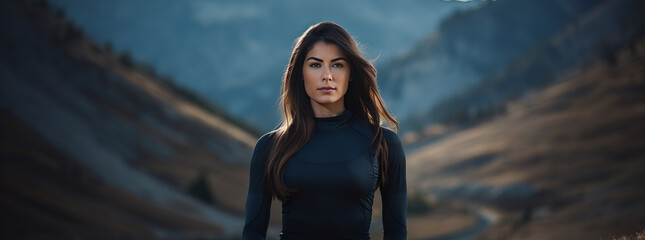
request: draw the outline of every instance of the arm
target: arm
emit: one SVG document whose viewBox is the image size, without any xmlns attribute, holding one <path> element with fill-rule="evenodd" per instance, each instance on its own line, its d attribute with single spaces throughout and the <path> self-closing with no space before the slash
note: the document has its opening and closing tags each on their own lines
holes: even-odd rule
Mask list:
<svg viewBox="0 0 645 240">
<path fill-rule="evenodd" d="M 243 240 L 265 240 L 270 214 L 271 200 L 272 202 L 271 196 L 262 180 L 263 171 L 265 170 L 265 164 L 268 157 L 271 133 L 267 133 L 258 139 L 251 159 L 250 170 L 250 178 L 248 192 L 245 205 L 245 221 L 243 231 Z"/>
<path fill-rule="evenodd" d="M 382 206 L 382 214 L 384 234 L 384 240 L 398 240 L 407 238 L 406 216 L 407 214 L 407 196 L 406 173 L 406 161 L 401 142 L 397 134 L 391 130 L 383 128 L 383 133 L 388 145 L 388 154 L 389 158 L 388 165 L 388 183 L 386 187 L 381 190 Z"/>
</svg>

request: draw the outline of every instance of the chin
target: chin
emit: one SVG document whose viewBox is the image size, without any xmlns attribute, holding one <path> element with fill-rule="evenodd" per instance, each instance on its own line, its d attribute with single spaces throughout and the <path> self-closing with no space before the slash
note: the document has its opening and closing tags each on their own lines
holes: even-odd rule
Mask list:
<svg viewBox="0 0 645 240">
<path fill-rule="evenodd" d="M 324 98 L 322 99 L 317 99 L 317 102 L 321 104 L 327 104 L 334 103 L 338 102 L 339 99 L 334 99 Z"/>
</svg>

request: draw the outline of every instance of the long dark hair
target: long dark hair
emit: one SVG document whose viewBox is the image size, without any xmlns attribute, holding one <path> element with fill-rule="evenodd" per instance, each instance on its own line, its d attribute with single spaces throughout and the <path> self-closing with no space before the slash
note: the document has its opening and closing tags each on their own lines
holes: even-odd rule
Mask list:
<svg viewBox="0 0 645 240">
<path fill-rule="evenodd" d="M 283 176 L 284 168 L 288 160 L 305 145 L 313 134 L 315 128 L 314 115 L 310 99 L 305 90 L 302 70 L 305 56 L 312 48 L 314 44 L 320 41 L 337 45 L 343 52 L 348 60 L 350 68 L 350 79 L 344 102 L 345 107 L 361 120 L 369 124 L 375 134 L 371 144 L 378 143 L 375 149 L 375 159 L 381 159 L 378 184 L 382 189 L 387 183 L 388 150 L 381 126 L 382 120 L 389 126 L 394 125 L 394 131 L 398 131 L 398 121 L 387 112 L 382 99 L 377 89 L 376 76 L 377 71 L 371 63 L 363 58 L 355 41 L 342 27 L 335 23 L 326 21 L 311 26 L 298 38 L 291 54 L 290 60 L 282 79 L 282 84 L 280 102 L 283 118 L 280 126 L 276 129 L 263 177 L 272 193 L 272 197 L 284 201 L 288 200 L 291 194 L 297 190 L 290 189 L 285 185 Z"/>
</svg>

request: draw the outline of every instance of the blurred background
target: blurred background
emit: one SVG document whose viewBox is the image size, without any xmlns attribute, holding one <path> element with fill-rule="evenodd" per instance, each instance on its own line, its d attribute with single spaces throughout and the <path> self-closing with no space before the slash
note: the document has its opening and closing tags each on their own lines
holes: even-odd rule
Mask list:
<svg viewBox="0 0 645 240">
<path fill-rule="evenodd" d="M 326 20 L 341 24 L 359 43 L 364 54 L 378 69 L 377 84 L 389 110 L 400 122 L 399 134 L 406 152 L 408 188 L 408 239 L 612 239 L 645 231 L 645 0 L 488 0 L 325 1 L 307 2 L 292 0 L 269 1 L 161 0 L 2 0 L 0 51 L 1 172 L 1 235 L 3 239 L 241 239 L 250 159 L 257 138 L 277 126 L 281 116 L 277 105 L 281 78 L 296 38 L 310 25 Z M 281 226 L 281 202 L 274 200 L 268 238 L 277 240 Z M 380 192 L 376 195 L 371 230 L 372 239 L 382 239 Z"/>
</svg>

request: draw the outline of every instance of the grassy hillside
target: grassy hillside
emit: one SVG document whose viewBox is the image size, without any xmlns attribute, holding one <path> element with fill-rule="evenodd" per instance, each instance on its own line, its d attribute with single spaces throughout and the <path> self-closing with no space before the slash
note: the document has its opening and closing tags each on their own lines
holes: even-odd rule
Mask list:
<svg viewBox="0 0 645 240">
<path fill-rule="evenodd" d="M 170 83 L 159 80 L 154 72 L 131 60 L 126 54 L 117 55 L 108 48 L 96 45 L 62 15 L 42 1 L 2 1 L 1 15 L 0 64 L 0 108 L 2 115 L 2 203 L 2 236 L 13 238 L 46 238 L 58 239 L 81 238 L 223 238 L 228 239 L 240 236 L 248 179 L 248 163 L 256 138 L 224 116 L 215 114 L 195 97 Z M 279 222 L 279 204 L 274 204 L 278 210 L 273 223 Z M 269 233 L 276 234 L 271 227 Z"/>
<path fill-rule="evenodd" d="M 223 230 L 215 225 L 192 218 L 127 193 L 98 179 L 66 154 L 52 145 L 38 133 L 34 131 L 4 110 L 0 113 L 0 126 L 4 135 L 0 139 L 2 165 L 0 183 L 2 190 L 1 206 L 2 213 L 1 235 L 7 239 L 59 239 L 77 237 L 97 239 L 112 239 L 126 237 L 145 239 L 162 237 L 147 225 L 170 232 L 183 231 L 188 235 L 197 234 L 219 236 Z"/>
<path fill-rule="evenodd" d="M 462 199 L 494 207 L 503 215 L 498 224 L 479 239 L 597 239 L 628 234 L 637 231 L 645 221 L 645 193 L 643 188 L 645 165 L 645 76 L 645 39 L 641 39 L 615 55 L 613 59 L 600 61 L 556 84 L 506 105 L 507 113 L 483 123 L 448 135 L 410 155 L 408 165 L 411 187 L 422 189 L 444 200 Z"/>
</svg>

